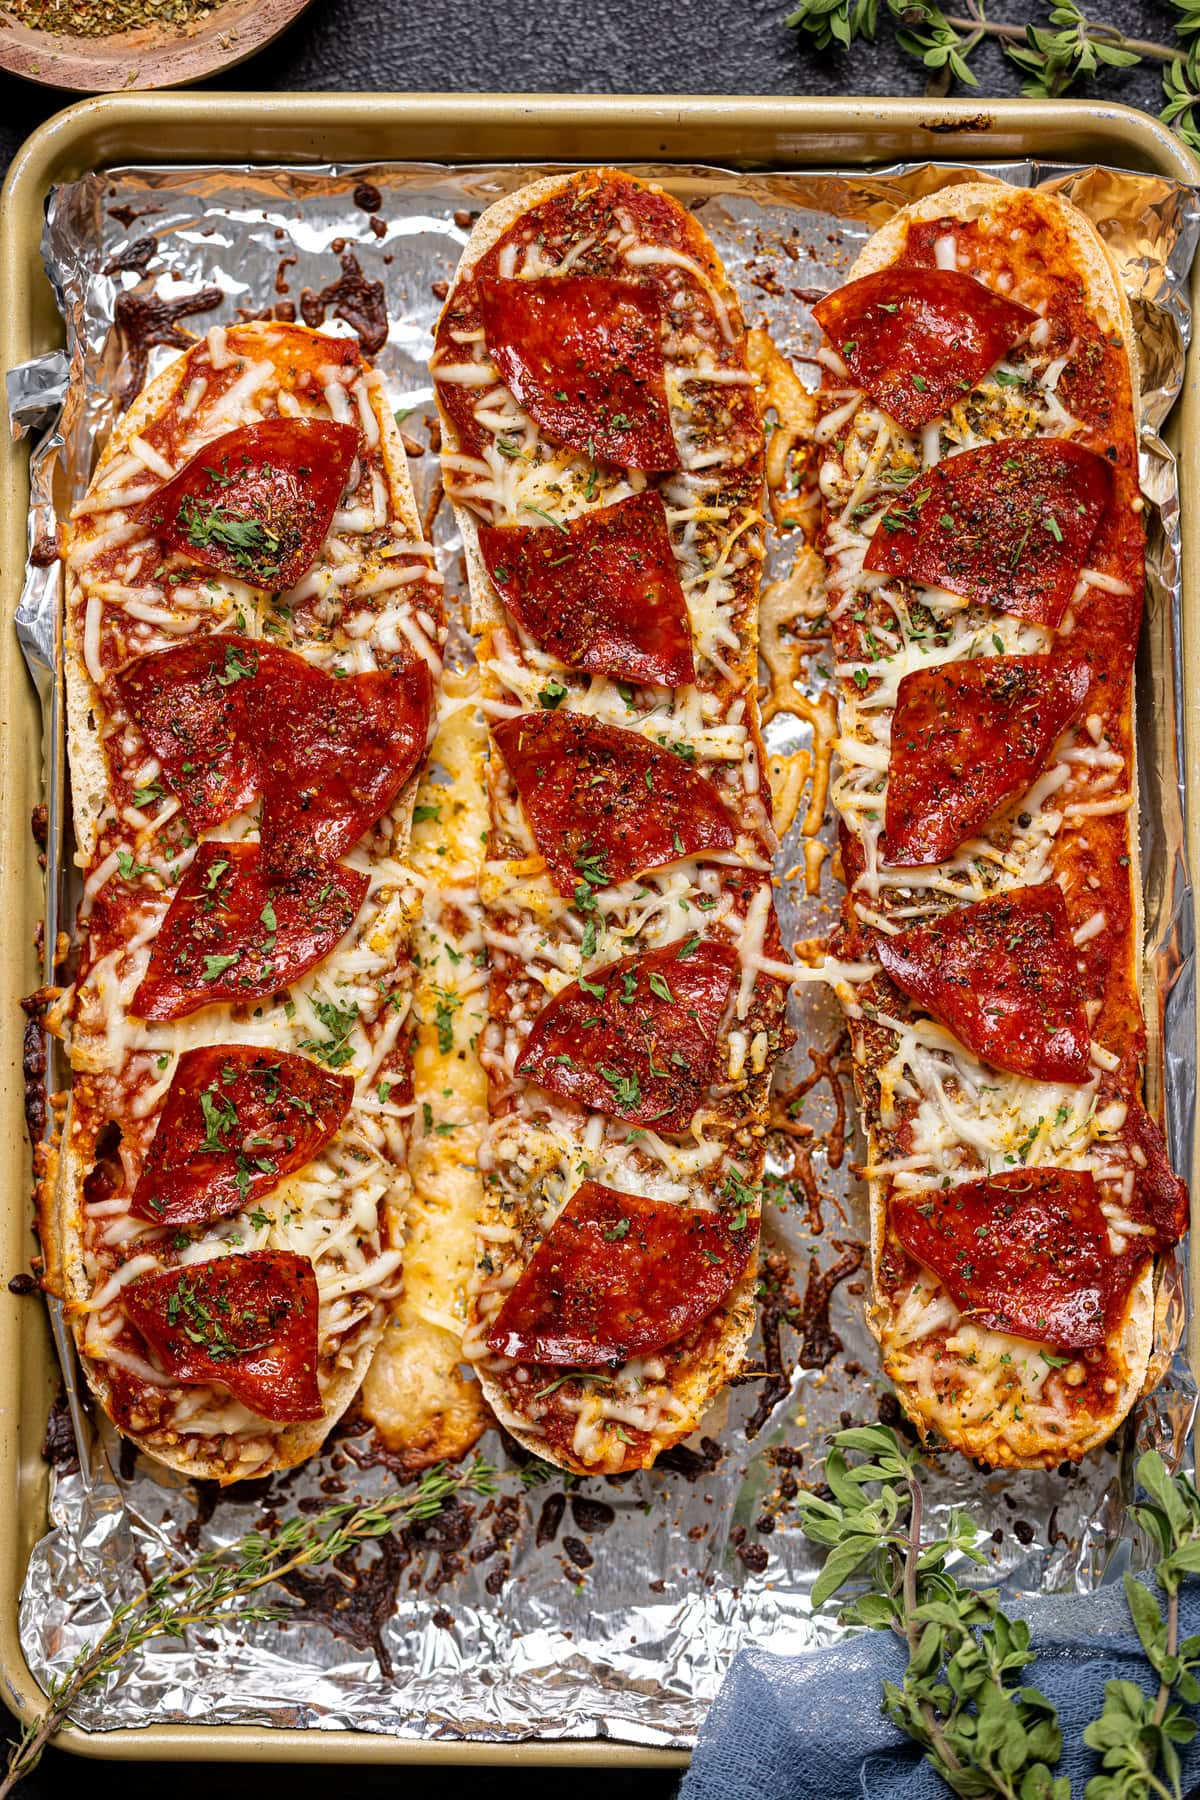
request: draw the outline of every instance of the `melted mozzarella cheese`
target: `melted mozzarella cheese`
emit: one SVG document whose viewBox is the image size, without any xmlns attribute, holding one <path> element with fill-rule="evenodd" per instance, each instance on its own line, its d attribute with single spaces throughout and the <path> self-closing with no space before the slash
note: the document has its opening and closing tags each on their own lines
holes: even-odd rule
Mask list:
<svg viewBox="0 0 1200 1800">
<path fill-rule="evenodd" d="M 389 1449 L 415 1466 L 461 1455 L 483 1431 L 487 1417 L 477 1382 L 462 1373 L 468 1283 L 475 1260 L 475 1224 L 483 1205 L 478 1150 L 487 1121 L 487 1077 L 477 1051 L 487 1014 L 486 956 L 477 888 L 486 824 L 485 733 L 473 674 L 447 680 L 446 696 L 467 703 L 451 712 L 435 739 L 418 795 L 411 860 L 425 885 L 422 914 L 413 939 L 417 969 L 413 1006 L 418 1031 L 413 1062 L 415 1122 L 409 1166 L 412 1185 L 405 1216 L 404 1285 L 364 1382 L 360 1404 Z"/>
</svg>

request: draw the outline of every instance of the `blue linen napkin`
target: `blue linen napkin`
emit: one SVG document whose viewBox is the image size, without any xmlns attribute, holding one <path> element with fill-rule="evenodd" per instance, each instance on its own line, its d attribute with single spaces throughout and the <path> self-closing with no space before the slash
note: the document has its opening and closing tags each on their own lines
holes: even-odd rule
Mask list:
<svg viewBox="0 0 1200 1800">
<path fill-rule="evenodd" d="M 900 1682 L 906 1662 L 905 1648 L 890 1631 L 858 1634 L 832 1647 L 791 1658 L 749 1648 L 736 1656 L 701 1730 L 691 1766 L 681 1785 L 680 1800 L 945 1800 L 949 1792 L 916 1747 L 879 1714 L 882 1679 Z M 1056 1773 L 1071 1776 L 1073 1800 L 1082 1800 L 1087 1779 L 1098 1771 L 1099 1759 L 1082 1741 L 1083 1729 L 1101 1710 L 1105 1680 L 1126 1679 L 1153 1693 L 1158 1687 L 1132 1630 L 1121 1584 L 1089 1594 L 1031 1598 L 1005 1608 L 1028 1619 L 1038 1656 L 1020 1679 L 1039 1688 L 1057 1707 L 1065 1746 Z M 1200 1582 L 1191 1582 L 1181 1593 L 1180 1639 L 1200 1632 Z M 1185 1790 L 1200 1780 L 1200 1735 L 1181 1751 Z"/>
</svg>

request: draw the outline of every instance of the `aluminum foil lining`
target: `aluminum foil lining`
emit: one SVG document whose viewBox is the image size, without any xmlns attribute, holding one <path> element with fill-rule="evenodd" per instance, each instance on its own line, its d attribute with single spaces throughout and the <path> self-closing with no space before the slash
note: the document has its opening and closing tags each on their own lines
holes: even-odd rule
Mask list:
<svg viewBox="0 0 1200 1800">
<path fill-rule="evenodd" d="M 813 1134 L 774 1138 L 762 1328 L 747 1369 L 694 1439 L 648 1474 L 579 1482 L 529 1466 L 493 1431 L 480 1447 L 501 1469 L 497 1500 L 459 1503 L 438 1522 L 369 1548 L 290 1594 L 296 1613 L 285 1623 L 153 1643 L 75 1708 L 76 1722 L 93 1731 L 178 1721 L 388 1732 L 407 1739 L 603 1739 L 687 1748 L 733 1654 L 744 1644 L 792 1653 L 829 1643 L 839 1627 L 812 1614 L 809 1595 L 818 1562 L 795 1522 L 795 1484 L 819 1479 L 826 1436 L 841 1424 L 895 1415 L 863 1320 L 865 1207 L 850 1170 L 854 1139 L 839 1153 L 838 1017 L 831 998 L 808 990 L 791 1004 L 797 1042 L 778 1078 L 784 1088 L 816 1077 L 791 1114 Z M 385 287 L 391 332 L 378 360 L 407 433 L 426 442 L 433 324 L 474 213 L 545 169 L 387 165 L 373 167 L 128 169 L 87 177 L 50 195 L 43 253 L 67 323 L 67 355 L 43 358 L 8 376 L 13 428 L 45 432 L 34 452 L 30 549 L 84 490 L 128 372 L 113 312 L 123 292 L 174 301 L 215 285 L 222 303 L 183 321 L 195 331 L 320 293 L 348 254 Z M 1160 434 L 1182 381 L 1190 325 L 1187 278 L 1200 229 L 1200 197 L 1180 184 L 1144 174 L 1021 163 L 989 166 L 1010 183 L 1060 188 L 1096 222 L 1120 268 L 1133 305 L 1147 403 L 1140 474 L 1151 505 L 1147 623 L 1139 672 L 1141 797 L 1151 995 L 1160 995 L 1172 1157 L 1188 1168 L 1196 1046 L 1191 903 L 1183 860 L 1179 638 L 1179 507 L 1175 463 Z M 351 1425 L 302 1469 L 280 1479 L 203 1493 L 120 1449 L 111 1428 L 84 1425 L 82 1474 L 60 1430 L 47 1533 L 33 1550 L 19 1623 L 29 1667 L 47 1685 L 152 1567 L 293 1512 L 395 1487 L 369 1430 Z M 649 170 L 687 200 L 713 236 L 753 324 L 766 324 L 784 354 L 812 353 L 811 301 L 841 281 L 861 242 L 901 204 L 979 171 L 926 163 L 868 174 L 741 174 L 674 166 Z M 993 1535 L 987 1577 L 1009 1595 L 1094 1589 L 1141 1556 L 1125 1527 L 1134 1451 L 1153 1444 L 1174 1462 L 1185 1456 L 1196 1396 L 1180 1355 L 1157 1392 L 1106 1448 L 1063 1472 L 992 1474 L 947 1455 L 928 1462 L 933 1513 L 965 1504 Z M 15 623 L 46 706 L 58 709 L 59 571 L 32 563 Z M 780 890 L 785 943 L 825 930 L 839 899 L 826 863 L 818 896 L 790 878 Z M 51 792 L 51 915 L 73 908 L 64 795 Z M 443 505 L 435 529 L 453 594 L 462 586 L 453 520 Z M 781 713 L 767 731 L 774 752 L 810 746 L 808 727 Z M 422 506 L 436 501 L 436 458 L 426 451 L 413 464 Z M 794 832 L 782 847 L 780 874 L 804 860 Z M 785 539 L 772 549 L 772 573 L 785 573 L 795 545 Z M 153 348 L 150 373 L 175 351 Z"/>
</svg>

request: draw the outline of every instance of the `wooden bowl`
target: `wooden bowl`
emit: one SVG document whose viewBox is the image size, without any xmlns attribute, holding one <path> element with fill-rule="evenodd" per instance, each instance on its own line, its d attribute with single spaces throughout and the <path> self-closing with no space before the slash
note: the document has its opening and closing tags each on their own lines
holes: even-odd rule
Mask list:
<svg viewBox="0 0 1200 1800">
<path fill-rule="evenodd" d="M 151 24 L 134 30 L 100 37 L 67 36 L 31 29 L 13 20 L 0 0 L 0 67 L 39 83 L 86 93 L 141 90 L 188 84 L 237 64 L 268 44 L 311 4 L 311 0 L 227 0 L 212 13 L 190 25 Z"/>
</svg>

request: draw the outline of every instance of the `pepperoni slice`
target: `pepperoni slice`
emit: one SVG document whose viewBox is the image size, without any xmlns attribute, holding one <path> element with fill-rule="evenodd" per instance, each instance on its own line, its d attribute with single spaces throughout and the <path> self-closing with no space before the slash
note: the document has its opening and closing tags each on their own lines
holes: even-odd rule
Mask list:
<svg viewBox="0 0 1200 1800">
<path fill-rule="evenodd" d="M 135 1278 L 123 1292 L 127 1316 L 175 1380 L 185 1383 L 218 1382 L 259 1416 L 280 1422 L 320 1418 L 325 1410 L 317 1380 L 318 1340 L 318 1289 L 310 1260 L 290 1252 L 274 1251 L 231 1255 Z"/>
<path fill-rule="evenodd" d="M 488 350 L 519 404 L 555 442 L 627 468 L 663 471 L 679 467 L 666 394 L 662 340 L 665 313 L 662 291 L 656 284 L 599 276 L 565 276 L 514 280 L 480 277 L 477 288 Z"/>
<path fill-rule="evenodd" d="M 910 484 L 903 497 L 885 513 L 871 540 L 864 567 L 939 587 L 1055 629 L 1059 625 L 1101 520 L 1112 499 L 1112 467 L 1103 457 L 1065 439 L 1004 441 L 948 458 Z"/>
<path fill-rule="evenodd" d="M 664 505 L 657 490 L 649 490 L 572 519 L 556 529 L 479 525 L 479 546 L 489 574 L 514 618 L 544 649 L 567 665 L 631 681 L 677 687 L 695 681 L 689 617 L 668 533 Z"/>
<path fill-rule="evenodd" d="M 258 760 L 248 736 L 243 697 L 246 682 L 256 678 L 269 647 L 240 636 L 218 634 L 192 638 L 168 650 L 149 653 L 132 661 L 114 677 L 125 708 L 137 723 L 162 766 L 164 779 L 178 798 L 190 830 L 196 835 L 233 815 L 259 797 L 260 783 Z"/>
<path fill-rule="evenodd" d="M 1158 1248 L 1177 1243 L 1189 1226 L 1189 1192 L 1186 1184 L 1172 1171 L 1162 1130 L 1138 1098 L 1128 1100 L 1122 1136 L 1133 1148 L 1136 1169 L 1131 1214 L 1156 1228 Z"/>
<path fill-rule="evenodd" d="M 1037 319 L 1032 311 L 997 294 L 973 278 L 955 271 L 894 267 L 857 279 L 824 298 L 813 309 L 814 317 L 841 356 L 853 380 L 907 430 L 913 431 L 943 414 L 966 395 Z"/>
<path fill-rule="evenodd" d="M 369 874 L 341 867 L 302 872 L 286 881 L 272 882 L 265 877 L 257 846 L 209 841 L 202 843 L 176 891 L 152 949 L 149 967 L 133 998 L 130 1009 L 143 1019 L 177 1019 L 214 1002 L 243 1002 L 266 998 L 283 989 L 332 951 L 353 922 L 370 885 Z"/>
<path fill-rule="evenodd" d="M 995 1067 L 1038 1080 L 1080 1084 L 1088 1080 L 1090 1035 L 1063 895 L 1054 882 L 1031 887 L 1018 887 L 979 903 L 944 913 L 929 925 L 916 927 L 895 937 L 878 936 L 874 951 L 889 976 L 901 989 L 949 1027 L 971 1051 Z"/>
<path fill-rule="evenodd" d="M 263 797 L 260 837 L 264 861 L 273 870 L 291 870 L 337 859 L 385 812 L 418 764 L 426 745 L 432 702 L 432 686 L 426 664 L 415 661 L 399 668 L 336 679 L 287 651 L 272 659 L 267 679 L 247 684 L 244 697 L 250 732 L 259 759 Z"/>
<path fill-rule="evenodd" d="M 265 858 L 273 869 L 288 869 L 340 857 L 382 815 L 412 773 L 424 750 L 432 703 L 432 686 L 426 664 L 415 661 L 394 668 L 340 678 L 324 673 L 295 652 L 240 636 L 219 634 L 137 658 L 117 676 L 123 700 L 153 749 L 194 833 L 221 822 L 262 793 L 264 800 L 260 834 Z"/>
<path fill-rule="evenodd" d="M 1090 685 L 1089 665 L 1081 658 L 1052 654 L 954 661 L 910 673 L 900 680 L 892 726 L 883 866 L 931 865 L 949 858 L 960 844 L 980 830 L 1005 801 L 1025 791 L 1037 776 L 1057 738 L 1083 711 Z"/>
<path fill-rule="evenodd" d="M 355 1086 L 352 1077 L 327 1073 L 303 1057 L 248 1046 L 217 1045 L 187 1050 L 180 1057 L 130 1205 L 133 1215 L 165 1225 L 180 1226 L 216 1219 L 242 1210 L 309 1161 L 333 1135 L 349 1110 Z"/>
<path fill-rule="evenodd" d="M 278 417 L 230 430 L 204 447 L 139 508 L 139 516 L 160 540 L 197 563 L 275 592 L 293 586 L 314 561 L 327 534 L 358 450 L 358 428 L 336 422 Z"/>
<path fill-rule="evenodd" d="M 496 724 L 493 734 L 515 782 L 536 843 L 561 894 L 570 897 L 703 852 L 732 848 L 737 840 L 733 821 L 714 786 L 670 751 L 655 746 L 636 733 L 569 713 L 525 714 Z"/>
<path fill-rule="evenodd" d="M 896 1236 L 913 1257 L 934 1271 L 962 1310 L 991 1328 L 1077 1351 L 1103 1344 L 1146 1257 L 1113 1257 L 1093 1175 L 1088 1171 L 1034 1168 L 1007 1170 L 984 1179 L 891 1198 L 890 1217 Z"/>
<path fill-rule="evenodd" d="M 609 1116 L 671 1132 L 684 1132 L 710 1079 L 718 1029 L 739 960 L 731 945 L 693 935 L 660 949 L 610 963 L 562 989 L 539 1014 L 526 1041 L 516 1073 L 551 1091 Z"/>
<path fill-rule="evenodd" d="M 593 1366 L 659 1350 L 697 1327 L 725 1301 L 752 1256 L 757 1232 L 742 1212 L 732 1222 L 723 1213 L 691 1209 L 611 1189 L 586 1180 L 560 1213 L 505 1300 L 488 1336 L 489 1347 L 499 1355 L 543 1364 Z"/>
</svg>

